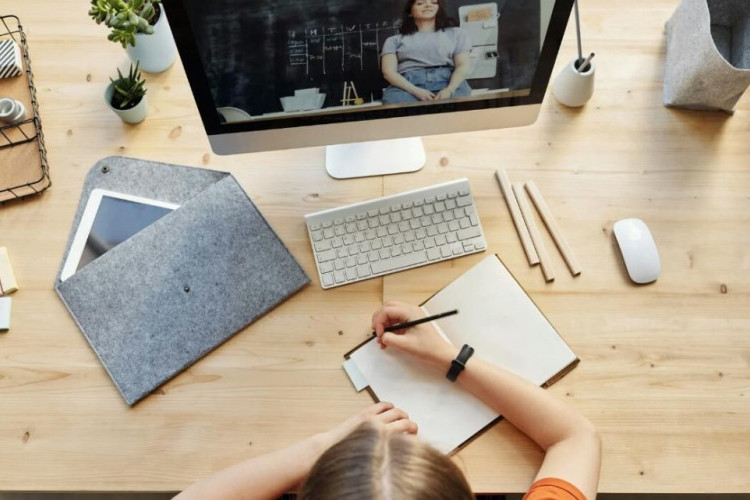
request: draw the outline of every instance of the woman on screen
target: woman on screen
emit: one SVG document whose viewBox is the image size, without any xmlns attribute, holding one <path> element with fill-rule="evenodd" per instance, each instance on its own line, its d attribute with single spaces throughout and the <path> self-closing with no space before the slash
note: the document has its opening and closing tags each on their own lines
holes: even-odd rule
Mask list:
<svg viewBox="0 0 750 500">
<path fill-rule="evenodd" d="M 416 102 L 470 96 L 471 90 L 466 80 L 471 68 L 470 55 L 472 43 L 465 31 L 456 26 L 456 21 L 448 17 L 441 0 L 407 0 L 402 19 L 400 34 L 389 37 L 384 44 L 381 57 L 381 66 L 384 78 L 391 84 L 383 90 L 383 104 Z"/>
<path fill-rule="evenodd" d="M 474 496 L 461 470 L 446 456 L 417 438 L 418 426 L 401 410 L 381 401 L 328 431 L 282 449 L 244 461 L 196 483 L 175 498 L 182 500 L 219 500 L 242 499 L 274 500 L 286 492 L 299 489 L 299 500 L 474 500 Z M 596 496 L 601 460 L 600 438 L 590 422 L 576 411 L 548 392 L 521 378 L 484 362 L 479 352 L 469 358 L 455 380 L 532 439 L 545 451 L 543 462 L 524 500 L 593 500 Z M 373 315 L 372 324 L 382 348 L 400 350 L 446 373 L 459 350 L 445 341 L 429 322 L 392 333 L 383 332 L 386 327 L 425 316 L 421 308 L 398 302 L 388 301 Z"/>
</svg>

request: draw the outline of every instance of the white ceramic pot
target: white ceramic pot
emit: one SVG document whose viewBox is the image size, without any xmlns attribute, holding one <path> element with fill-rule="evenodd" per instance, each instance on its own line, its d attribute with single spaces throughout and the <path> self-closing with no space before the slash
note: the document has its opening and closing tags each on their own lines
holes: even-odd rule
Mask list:
<svg viewBox="0 0 750 500">
<path fill-rule="evenodd" d="M 137 124 L 143 121 L 146 117 L 148 109 L 146 95 L 144 95 L 137 105 L 132 108 L 124 110 L 117 109 L 111 105 L 111 101 L 114 91 L 114 84 L 110 83 L 106 89 L 104 98 L 106 103 L 112 111 L 120 117 L 123 122 L 130 124 Z"/>
<path fill-rule="evenodd" d="M 575 64 L 578 58 L 574 58 L 560 73 L 556 78 L 553 85 L 553 93 L 559 102 L 570 107 L 579 107 L 584 105 L 592 96 L 594 89 L 595 64 L 593 60 L 589 62 L 587 70 L 581 73 L 577 70 Z"/>
<path fill-rule="evenodd" d="M 174 62 L 176 58 L 177 52 L 176 46 L 173 38 L 164 7 L 161 3 L 159 6 L 160 12 L 159 18 L 154 26 L 154 33 L 149 35 L 141 33 L 135 34 L 136 42 L 135 46 L 127 46 L 126 51 L 132 62 L 140 61 L 140 70 L 150 73 L 157 73 L 162 72 L 169 68 Z"/>
</svg>

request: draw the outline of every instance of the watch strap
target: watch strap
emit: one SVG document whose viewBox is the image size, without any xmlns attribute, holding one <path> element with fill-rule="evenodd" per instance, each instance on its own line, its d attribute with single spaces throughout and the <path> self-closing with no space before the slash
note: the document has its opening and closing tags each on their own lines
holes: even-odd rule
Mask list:
<svg viewBox="0 0 750 500">
<path fill-rule="evenodd" d="M 468 344 L 464 344 L 456 358 L 451 362 L 451 366 L 446 375 L 446 378 L 452 382 L 455 382 L 457 378 L 461 371 L 465 368 L 465 364 L 474 353 L 474 349 L 470 346 Z"/>
</svg>

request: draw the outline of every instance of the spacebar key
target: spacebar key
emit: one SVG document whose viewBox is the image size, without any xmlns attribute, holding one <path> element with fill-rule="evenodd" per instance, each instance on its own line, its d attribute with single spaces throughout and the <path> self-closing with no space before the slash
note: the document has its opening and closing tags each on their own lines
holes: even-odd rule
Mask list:
<svg viewBox="0 0 750 500">
<path fill-rule="evenodd" d="M 425 250 L 402 255 L 379 261 L 373 262 L 371 265 L 372 271 L 374 275 L 388 272 L 426 262 L 427 258 Z"/>
</svg>

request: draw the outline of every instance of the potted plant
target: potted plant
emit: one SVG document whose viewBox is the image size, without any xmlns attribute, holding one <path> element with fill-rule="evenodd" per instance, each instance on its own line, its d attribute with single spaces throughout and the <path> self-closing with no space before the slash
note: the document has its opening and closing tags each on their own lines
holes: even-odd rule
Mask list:
<svg viewBox="0 0 750 500">
<path fill-rule="evenodd" d="M 105 100 L 112 110 L 125 122 L 131 124 L 135 124 L 139 123 L 145 119 L 147 112 L 146 91 L 145 82 L 139 70 L 139 64 L 131 65 L 127 76 L 123 75 L 118 67 L 118 78 L 114 79 L 110 78 L 110 83 L 105 92 Z"/>
<path fill-rule="evenodd" d="M 140 62 L 140 66 L 143 71 L 154 73 L 162 72 L 172 65 L 176 57 L 176 47 L 161 0 L 92 0 L 89 15 L 98 24 L 103 24 L 112 29 L 107 39 L 121 44 L 133 62 Z"/>
</svg>

